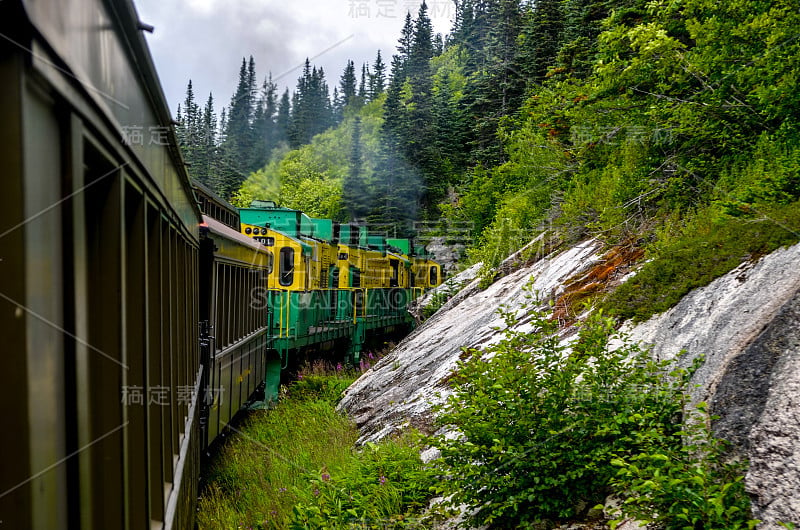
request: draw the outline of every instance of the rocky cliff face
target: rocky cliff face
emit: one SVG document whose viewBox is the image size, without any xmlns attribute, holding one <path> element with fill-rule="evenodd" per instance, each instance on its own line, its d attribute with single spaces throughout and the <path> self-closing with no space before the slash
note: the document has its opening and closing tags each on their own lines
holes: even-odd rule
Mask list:
<svg viewBox="0 0 800 530">
<path fill-rule="evenodd" d="M 652 345 L 653 354 L 659 358 L 676 358 L 686 367 L 699 355 L 706 359 L 694 377 L 693 401 L 708 401 L 712 413 L 720 417 L 711 425 L 716 435 L 730 441 L 737 452 L 751 461 L 745 484 L 753 499 L 754 516 L 763 521 L 761 528 L 777 528 L 777 522 L 800 522 L 800 302 L 800 244 L 740 267 L 706 287 L 690 293 L 676 307 L 641 324 L 623 326 L 633 339 Z M 431 405 L 440 402 L 447 389 L 444 383 L 452 373 L 463 347 L 480 347 L 498 339 L 495 329 L 501 322 L 496 311 L 502 306 L 510 310 L 520 309 L 525 300 L 523 288 L 529 281 L 542 300 L 554 299 L 567 288 L 565 284 L 604 260 L 597 242 L 589 241 L 530 263 L 517 264 L 516 269 L 481 292 L 476 279 L 372 369 L 359 379 L 348 391 L 340 405 L 354 417 L 362 430 L 362 441 L 376 440 L 408 425 L 428 425 L 431 420 Z"/>
<path fill-rule="evenodd" d="M 452 242 L 448 243 L 447 237 L 437 236 L 430 239 L 426 246 L 427 251 L 433 255 L 434 260 L 438 262 L 449 276 L 456 271 L 459 262 L 465 254 L 466 246 L 461 242 Z"/>
<path fill-rule="evenodd" d="M 781 249 L 755 263 L 745 264 L 704 288 L 693 291 L 672 309 L 637 326 L 626 325 L 632 339 L 652 345 L 654 354 L 659 358 L 678 358 L 681 365 L 688 367 L 697 356 L 704 355 L 705 361 L 693 378 L 692 398 L 696 401 L 707 401 L 711 406 L 711 414 L 720 417 L 711 424 L 715 435 L 731 442 L 735 450 L 750 461 L 750 470 L 746 478 L 747 489 L 752 496 L 754 516 L 771 529 L 778 522 L 800 522 L 800 366 L 800 244 L 788 249 Z"/>
<path fill-rule="evenodd" d="M 362 431 L 361 442 L 377 440 L 408 425 L 420 426 L 431 423 L 431 406 L 442 401 L 442 395 L 447 392 L 446 382 L 455 367 L 464 347 L 479 347 L 496 338 L 495 328 L 503 323 L 497 312 L 501 305 L 512 309 L 519 308 L 526 299 L 522 287 L 533 278 L 533 289 L 542 294 L 555 292 L 566 280 L 598 259 L 595 255 L 601 245 L 590 241 L 548 259 L 543 259 L 520 269 L 497 281 L 484 291 L 478 288 L 479 279 L 475 279 L 428 320 L 350 387 L 340 404 L 356 421 Z"/>
</svg>

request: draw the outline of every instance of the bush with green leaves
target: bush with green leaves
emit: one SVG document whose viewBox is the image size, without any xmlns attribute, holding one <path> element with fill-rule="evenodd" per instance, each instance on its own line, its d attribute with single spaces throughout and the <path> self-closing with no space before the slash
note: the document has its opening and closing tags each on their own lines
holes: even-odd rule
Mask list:
<svg viewBox="0 0 800 530">
<path fill-rule="evenodd" d="M 613 321 L 598 314 L 579 326 L 577 337 L 568 347 L 558 335 L 558 326 L 549 313 L 528 308 L 525 319 L 535 329 L 530 333 L 515 331 L 516 313 L 503 312 L 506 325 L 503 340 L 481 351 L 468 349 L 452 383 L 453 391 L 440 410 L 439 423 L 456 428 L 457 435 L 438 435 L 428 440 L 442 451 L 440 493 L 452 496 L 452 503 L 474 507 L 467 524 L 486 524 L 498 528 L 538 528 L 540 524 L 576 517 L 627 483 L 619 477 L 617 463 L 652 453 L 655 448 L 680 446 L 681 418 L 686 399 L 684 393 L 692 370 L 674 369 L 672 363 L 654 360 L 646 350 L 622 340 L 613 330 Z M 610 337 L 622 344 L 614 350 L 607 347 Z"/>
<path fill-rule="evenodd" d="M 654 441 L 650 447 L 627 458 L 617 458 L 610 462 L 620 469 L 611 482 L 623 500 L 620 511 L 627 518 L 632 517 L 641 522 L 654 523 L 665 530 L 692 530 L 696 528 L 727 530 L 751 529 L 759 522 L 750 518 L 749 499 L 745 491 L 743 477 L 746 467 L 743 462 L 725 460 L 725 442 L 714 438 L 705 423 L 708 417 L 706 404 L 701 402 L 687 419 L 683 430 L 672 433 L 672 439 Z M 620 519 L 611 522 L 612 528 L 616 528 Z"/>
<path fill-rule="evenodd" d="M 427 319 L 435 313 L 448 301 L 460 291 L 464 287 L 464 282 L 457 282 L 454 278 L 450 278 L 443 284 L 436 289 L 431 296 L 430 300 L 427 305 L 424 306 L 422 312 L 424 317 Z"/>
<path fill-rule="evenodd" d="M 707 285 L 747 260 L 754 260 L 781 247 L 797 243 L 800 224 L 800 202 L 796 201 L 790 204 L 763 207 L 756 218 L 741 218 L 719 213 L 716 208 L 708 207 L 673 234 L 664 234 L 661 241 L 648 250 L 647 259 L 635 276 L 618 287 L 601 304 L 606 311 L 617 318 L 644 321 L 653 315 L 667 310 L 693 289 Z"/>
</svg>

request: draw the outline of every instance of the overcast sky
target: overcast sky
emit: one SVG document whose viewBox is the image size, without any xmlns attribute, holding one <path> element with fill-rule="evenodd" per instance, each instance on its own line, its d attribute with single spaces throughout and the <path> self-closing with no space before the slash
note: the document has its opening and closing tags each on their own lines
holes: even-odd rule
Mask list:
<svg viewBox="0 0 800 530">
<path fill-rule="evenodd" d="M 202 106 L 211 91 L 214 95 L 216 112 L 228 105 L 236 86 L 242 57 L 253 55 L 260 82 L 271 72 L 281 91 L 287 86 L 293 90 L 306 57 L 311 58 L 313 63 L 324 68 L 330 89 L 337 84 L 348 59 L 355 61 L 359 73 L 362 62 L 372 63 L 379 48 L 387 66 L 395 49 L 407 10 L 416 18 L 420 0 L 135 0 L 140 20 L 155 27 L 154 33 L 146 35 L 171 112 L 175 114 L 177 106 L 184 98 L 188 79 L 192 80 L 196 99 Z M 436 31 L 444 34 L 449 31 L 454 12 L 453 0 L 428 0 L 429 13 Z"/>
</svg>

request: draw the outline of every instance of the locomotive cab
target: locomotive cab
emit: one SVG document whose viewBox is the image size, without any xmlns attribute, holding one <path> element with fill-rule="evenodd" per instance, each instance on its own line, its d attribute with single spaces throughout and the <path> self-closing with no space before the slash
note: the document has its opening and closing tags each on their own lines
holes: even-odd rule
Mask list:
<svg viewBox="0 0 800 530">
<path fill-rule="evenodd" d="M 246 223 L 241 223 L 242 233 L 256 240 L 269 249 L 274 256 L 275 264 L 270 273 L 267 288 L 272 289 L 296 291 L 310 290 L 312 276 L 311 272 L 314 247 L 305 242 L 264 226 L 259 226 Z"/>
</svg>

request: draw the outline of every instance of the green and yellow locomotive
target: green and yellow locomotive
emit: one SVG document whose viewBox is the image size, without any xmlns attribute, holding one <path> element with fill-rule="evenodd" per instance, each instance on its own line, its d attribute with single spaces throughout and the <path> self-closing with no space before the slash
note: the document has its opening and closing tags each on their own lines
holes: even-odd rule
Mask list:
<svg viewBox="0 0 800 530">
<path fill-rule="evenodd" d="M 268 309 L 268 325 L 273 347 L 286 367 L 293 351 L 305 349 L 347 348 L 349 361 L 358 362 L 363 345 L 371 337 L 402 330 L 413 325 L 407 309 L 409 302 L 427 288 L 435 287 L 441 280 L 441 267 L 408 239 L 389 239 L 370 233 L 365 226 L 312 218 L 297 210 L 280 207 L 269 201 L 254 201 L 250 208 L 239 209 L 241 233 L 261 243 L 275 256 L 275 264 L 266 281 L 265 297 Z"/>
</svg>

